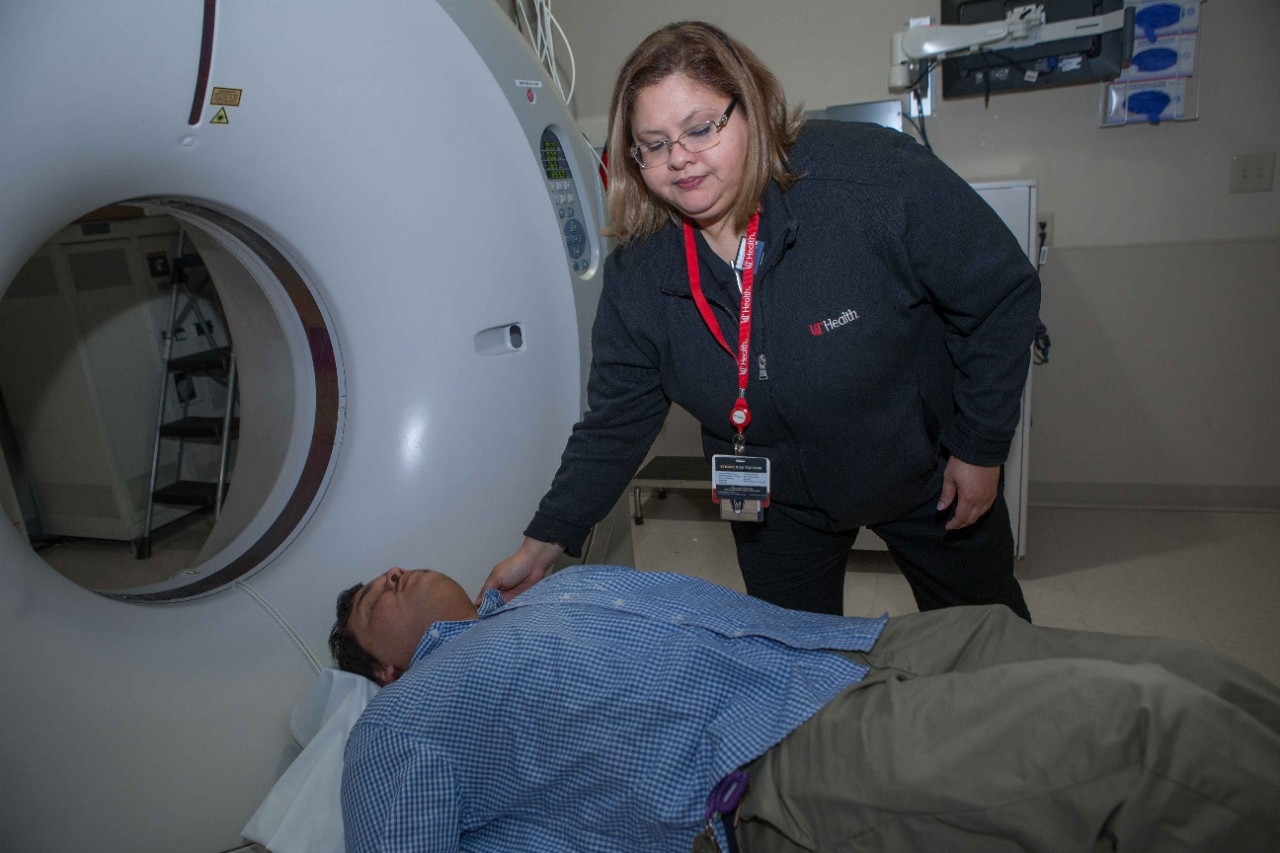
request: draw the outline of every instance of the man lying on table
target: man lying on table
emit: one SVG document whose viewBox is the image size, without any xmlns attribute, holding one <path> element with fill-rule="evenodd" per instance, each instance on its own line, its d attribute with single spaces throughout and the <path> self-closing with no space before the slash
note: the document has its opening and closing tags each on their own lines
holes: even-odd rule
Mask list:
<svg viewBox="0 0 1280 853">
<path fill-rule="evenodd" d="M 330 645 L 340 666 L 390 686 L 373 699 L 348 738 L 341 794 L 348 851 L 673 851 L 738 849 L 746 853 L 824 850 L 950 851 L 1047 850 L 1280 851 L 1280 687 L 1194 643 L 1032 627 L 998 604 L 867 620 L 792 612 L 686 576 L 585 565 L 553 575 L 509 602 L 490 590 L 478 611 L 460 585 L 438 572 L 393 570 L 341 594 Z M 733 803 L 741 769 L 749 779 L 744 799 Z"/>
</svg>

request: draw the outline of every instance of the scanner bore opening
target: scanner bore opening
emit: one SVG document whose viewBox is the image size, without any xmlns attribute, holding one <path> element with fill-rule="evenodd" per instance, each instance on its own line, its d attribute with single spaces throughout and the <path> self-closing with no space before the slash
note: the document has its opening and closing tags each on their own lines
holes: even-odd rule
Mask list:
<svg viewBox="0 0 1280 853">
<path fill-rule="evenodd" d="M 0 483 L 0 501 L 17 535 L 26 535 L 45 562 L 86 588 L 126 602 L 172 602 L 213 593 L 256 571 L 296 537 L 323 492 L 336 453 L 342 398 L 335 337 L 323 306 L 299 270 L 263 235 L 224 213 L 183 200 L 145 198 L 102 208 L 77 220 L 40 248 L 0 294 Z M 159 448 L 156 489 L 163 489 L 181 472 L 215 482 L 206 497 L 214 499 L 219 467 L 226 475 L 222 503 L 198 508 L 155 501 L 150 532 L 145 513 L 155 447 Z M 227 443 L 227 465 L 221 466 L 221 432 L 211 440 L 156 435 L 158 424 L 183 420 L 183 416 L 222 420 L 235 438 Z M 226 346 L 234 358 L 234 387 L 228 370 L 174 368 L 176 359 Z M 176 306 L 168 368 L 164 359 L 172 306 Z M 153 554 L 143 560 L 139 541 L 148 536 Z"/>
</svg>

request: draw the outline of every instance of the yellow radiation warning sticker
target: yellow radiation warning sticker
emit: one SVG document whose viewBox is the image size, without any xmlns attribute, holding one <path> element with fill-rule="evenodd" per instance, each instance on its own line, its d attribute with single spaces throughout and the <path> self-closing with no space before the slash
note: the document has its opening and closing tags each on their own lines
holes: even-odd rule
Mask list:
<svg viewBox="0 0 1280 853">
<path fill-rule="evenodd" d="M 211 120 L 211 124 L 220 125 L 225 125 L 229 124 L 229 120 L 226 111 L 225 107 L 221 107 Z"/>
<path fill-rule="evenodd" d="M 243 89 L 213 87 L 210 105 L 220 106 L 239 107 Z"/>
</svg>

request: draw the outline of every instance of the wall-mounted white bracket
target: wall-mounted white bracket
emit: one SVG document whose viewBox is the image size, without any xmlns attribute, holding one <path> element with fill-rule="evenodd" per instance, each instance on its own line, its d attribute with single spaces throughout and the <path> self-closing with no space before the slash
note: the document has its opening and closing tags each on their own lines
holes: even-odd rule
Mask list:
<svg viewBox="0 0 1280 853">
<path fill-rule="evenodd" d="M 910 90 L 907 94 L 907 115 L 912 118 L 916 118 L 922 115 L 927 117 L 933 114 L 932 104 L 933 98 L 932 79 L 937 68 L 926 73 L 917 88 L 919 93 L 919 100 L 917 100 L 916 92 Z M 934 25 L 934 20 L 931 16 L 908 19 L 907 28 L 928 27 Z M 922 64 L 922 68 L 927 66 L 927 61 Z"/>
</svg>

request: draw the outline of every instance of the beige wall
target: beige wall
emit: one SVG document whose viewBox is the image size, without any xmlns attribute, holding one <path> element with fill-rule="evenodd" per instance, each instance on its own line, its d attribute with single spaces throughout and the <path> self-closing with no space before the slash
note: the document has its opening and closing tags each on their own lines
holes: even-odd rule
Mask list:
<svg viewBox="0 0 1280 853">
<path fill-rule="evenodd" d="M 1280 508 L 1280 228 L 1280 187 L 1269 193 L 1227 194 L 1231 155 L 1280 149 L 1280 74 L 1275 37 L 1280 31 L 1280 4 L 1273 0 L 1240 0 L 1203 6 L 1199 121 L 1098 129 L 1099 90 L 1097 85 L 993 97 L 987 109 L 980 99 L 940 102 L 927 127 L 935 152 L 969 181 L 1033 178 L 1039 182 L 1039 212 L 1052 221 L 1042 315 L 1053 341 L 1050 364 L 1035 368 L 1031 452 L 1032 502 Z M 603 137 L 611 79 L 625 54 L 651 30 L 674 19 L 701 18 L 721 25 L 751 46 L 779 75 L 791 99 L 812 108 L 891 97 L 887 85 L 890 34 L 910 17 L 939 14 L 937 0 L 800 0 L 788 4 L 755 0 L 642 0 L 554 0 L 553 10 L 571 41 L 578 73 L 573 107 L 585 132 L 597 142 Z M 674 419 L 660 441 L 662 451 L 697 452 L 696 426 L 686 417 Z"/>
</svg>

